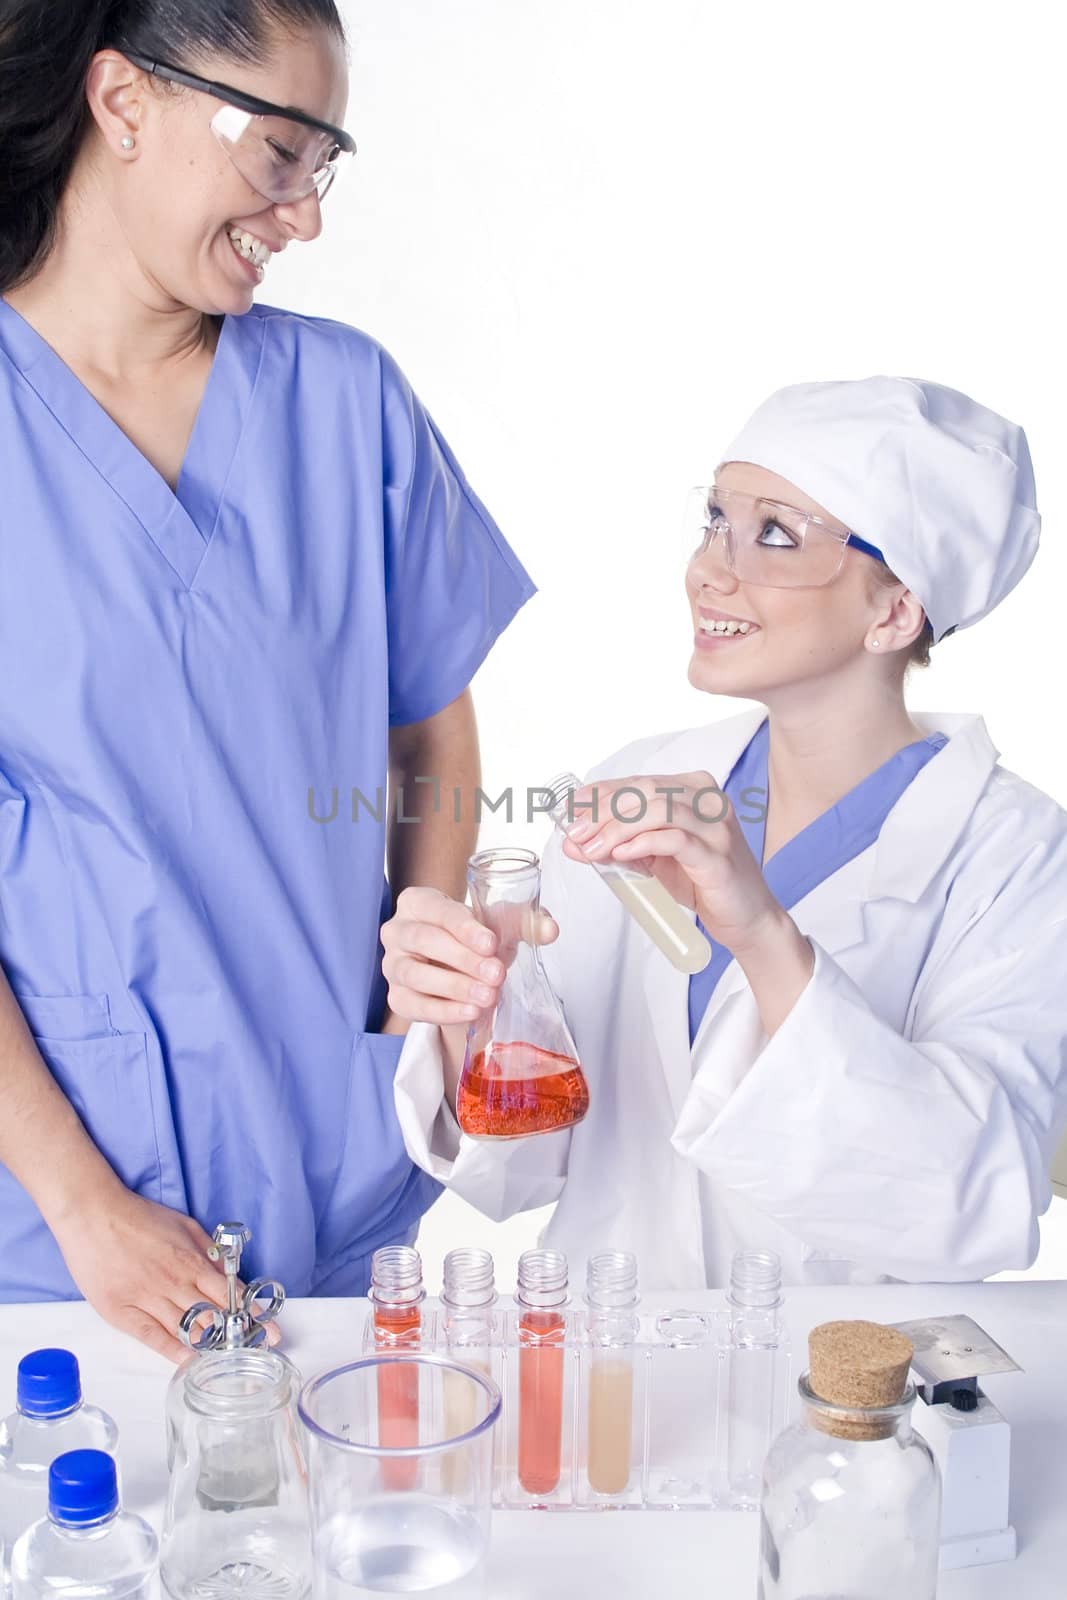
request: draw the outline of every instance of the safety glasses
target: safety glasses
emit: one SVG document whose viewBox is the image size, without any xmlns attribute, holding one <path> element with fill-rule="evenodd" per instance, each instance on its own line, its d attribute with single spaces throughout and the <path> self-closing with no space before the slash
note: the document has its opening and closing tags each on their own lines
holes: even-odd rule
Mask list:
<svg viewBox="0 0 1067 1600">
<path fill-rule="evenodd" d="M 683 534 L 686 559 L 691 565 L 709 552 L 716 538 L 721 539 L 721 548 L 729 571 L 741 582 L 774 588 L 815 587 L 831 583 L 842 567 L 846 548 L 851 546 L 876 559 L 885 560 L 880 551 L 851 532 L 842 533 L 828 526 L 824 519 L 776 501 L 713 485 L 693 489 L 688 497 Z"/>
<path fill-rule="evenodd" d="M 125 51 L 126 59 L 149 74 L 211 96 L 223 102 L 210 124 L 212 132 L 243 179 L 262 196 L 275 203 L 294 203 L 316 191 L 321 202 L 334 182 L 341 157 L 355 155 L 356 143 L 348 133 L 295 108 L 281 107 L 221 83 L 213 82 L 163 62 Z"/>
</svg>

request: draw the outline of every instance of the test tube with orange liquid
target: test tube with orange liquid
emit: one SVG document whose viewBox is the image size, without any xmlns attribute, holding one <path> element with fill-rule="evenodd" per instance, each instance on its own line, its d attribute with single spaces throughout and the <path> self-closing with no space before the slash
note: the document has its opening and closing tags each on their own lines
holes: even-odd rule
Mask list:
<svg viewBox="0 0 1067 1600">
<path fill-rule="evenodd" d="M 422 1326 L 421 1303 L 425 1297 L 421 1258 L 413 1247 L 380 1248 L 372 1257 L 371 1297 L 375 1351 L 381 1353 L 418 1350 L 421 1342 Z M 379 1444 L 386 1449 L 411 1448 L 419 1444 L 419 1371 L 416 1363 L 383 1363 L 378 1369 L 378 1406 Z M 395 1490 L 413 1488 L 418 1472 L 418 1460 L 383 1458 L 381 1469 L 384 1487 Z"/>
</svg>

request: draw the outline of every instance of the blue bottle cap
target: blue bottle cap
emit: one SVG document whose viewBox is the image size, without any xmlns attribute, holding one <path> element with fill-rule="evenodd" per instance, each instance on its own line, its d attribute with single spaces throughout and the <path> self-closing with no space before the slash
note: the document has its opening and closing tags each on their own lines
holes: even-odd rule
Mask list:
<svg viewBox="0 0 1067 1600">
<path fill-rule="evenodd" d="M 80 1404 L 82 1395 L 78 1362 L 74 1354 L 64 1349 L 46 1348 L 29 1353 L 19 1362 L 17 1377 L 17 1403 L 19 1411 L 30 1417 L 43 1418 L 55 1417 L 71 1411 Z"/>
<path fill-rule="evenodd" d="M 86 1449 L 67 1452 L 54 1460 L 49 1469 L 48 1494 L 49 1515 L 53 1521 L 63 1524 L 80 1525 L 105 1520 L 118 1510 L 119 1503 L 116 1466 L 113 1456 L 101 1451 Z"/>
</svg>

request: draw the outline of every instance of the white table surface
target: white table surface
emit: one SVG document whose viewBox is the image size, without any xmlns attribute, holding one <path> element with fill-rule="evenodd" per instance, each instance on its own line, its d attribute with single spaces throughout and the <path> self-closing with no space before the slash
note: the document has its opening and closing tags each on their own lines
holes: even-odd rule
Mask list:
<svg viewBox="0 0 1067 1600">
<path fill-rule="evenodd" d="M 1015 1562 L 942 1574 L 938 1600 L 1065 1600 L 1067 1584 L 1067 1282 L 1020 1282 L 941 1286 L 828 1287 L 787 1290 L 787 1317 L 798 1352 L 803 1352 L 809 1328 L 825 1320 L 860 1317 L 885 1322 L 966 1312 L 1011 1353 L 1025 1371 L 988 1380 L 983 1385 L 1013 1426 L 1012 1516 L 1020 1548 Z M 495 1512 L 489 1588 L 492 1600 L 615 1600 L 755 1600 L 758 1519 L 749 1513 L 653 1511 L 596 1513 Z M 72 1348 L 80 1359 L 86 1398 L 112 1413 L 120 1428 L 119 1453 L 126 1504 L 159 1527 L 166 1488 L 163 1419 L 164 1394 L 173 1367 L 104 1324 L 84 1302 L 0 1307 L 0 1407 L 13 1409 L 16 1363 L 26 1351 L 48 1344 Z M 359 1356 L 365 1300 L 296 1300 L 282 1314 L 286 1350 L 306 1377 Z M 718 1293 L 663 1296 L 645 1293 L 645 1306 L 675 1305 L 702 1309 L 722 1303 Z"/>
</svg>

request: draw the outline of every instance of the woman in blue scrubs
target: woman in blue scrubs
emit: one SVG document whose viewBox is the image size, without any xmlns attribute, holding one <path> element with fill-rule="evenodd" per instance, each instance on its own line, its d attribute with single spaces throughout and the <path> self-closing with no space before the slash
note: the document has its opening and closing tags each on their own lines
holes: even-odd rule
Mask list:
<svg viewBox="0 0 1067 1600">
<path fill-rule="evenodd" d="M 402 374 L 374 341 L 345 325 L 252 304 L 274 254 L 320 234 L 324 194 L 355 147 L 341 127 L 348 93 L 342 26 L 331 0 L 0 1 L 0 965 L 0 1300 L 87 1297 L 108 1320 L 174 1357 L 179 1313 L 223 1282 L 204 1255 L 212 1225 L 236 1215 L 253 1229 L 247 1268 L 279 1277 L 293 1294 L 362 1294 L 374 1248 L 411 1237 L 439 1187 L 408 1159 L 392 1105 L 400 1029 L 385 1010 L 378 930 L 405 882 L 459 894 L 472 839 L 439 795 L 478 782 L 477 737 L 467 684 L 532 586 Z M 403 793 L 403 812 L 381 802 L 388 776 Z"/>
</svg>

